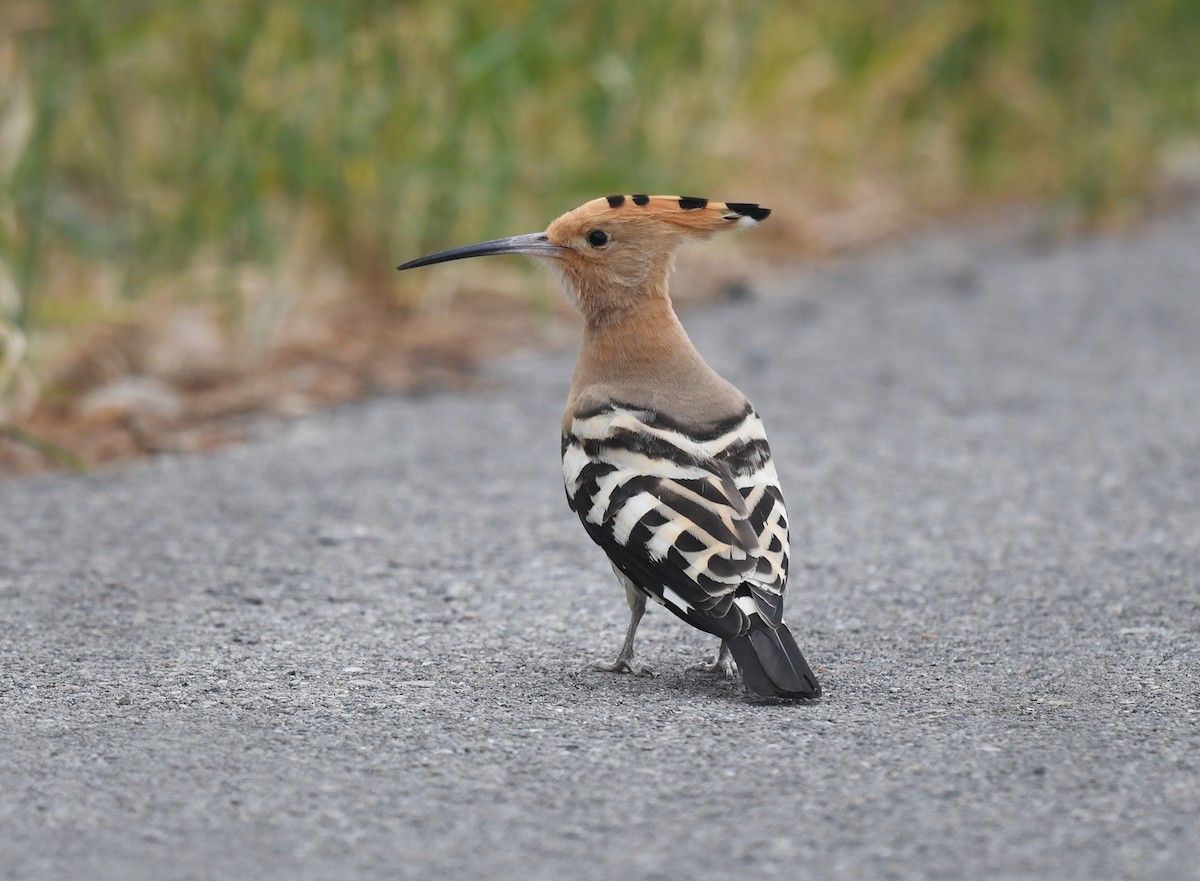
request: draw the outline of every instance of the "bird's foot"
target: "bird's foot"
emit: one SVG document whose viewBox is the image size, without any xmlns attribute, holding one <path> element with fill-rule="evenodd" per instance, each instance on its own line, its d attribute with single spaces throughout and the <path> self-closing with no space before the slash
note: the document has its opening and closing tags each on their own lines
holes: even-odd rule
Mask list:
<svg viewBox="0 0 1200 881">
<path fill-rule="evenodd" d="M 736 664 L 731 655 L 723 652 L 717 656 L 709 658 L 704 662 L 694 664 L 686 668 L 687 671 L 713 675 L 723 678 L 736 678 L 738 672 Z"/>
<path fill-rule="evenodd" d="M 632 656 L 619 655 L 613 663 L 595 662 L 589 665 L 587 669 L 593 671 L 616 673 L 628 673 L 635 676 L 644 677 L 651 677 L 655 674 L 651 668 L 635 664 Z"/>
</svg>

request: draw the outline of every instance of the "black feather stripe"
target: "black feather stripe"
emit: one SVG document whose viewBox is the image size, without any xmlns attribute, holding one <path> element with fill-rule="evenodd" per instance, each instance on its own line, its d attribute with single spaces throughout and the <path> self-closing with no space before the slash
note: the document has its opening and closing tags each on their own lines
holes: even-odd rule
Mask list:
<svg viewBox="0 0 1200 881">
<path fill-rule="evenodd" d="M 764 220 L 771 214 L 771 209 L 762 207 L 754 203 L 741 203 L 729 202 L 725 205 L 728 209 L 740 215 L 749 217 L 758 223 Z"/>
<path fill-rule="evenodd" d="M 586 517 L 591 508 L 594 499 L 599 493 L 599 480 L 617 469 L 611 463 L 593 462 L 584 467 L 580 472 L 573 509 L 582 517 Z"/>
<path fill-rule="evenodd" d="M 653 421 L 646 423 L 654 427 L 678 432 L 696 441 L 709 441 L 735 430 L 749 417 L 754 413 L 753 407 L 747 402 L 741 412 L 711 423 L 695 425 L 688 425 L 659 413 L 655 413 Z"/>
<path fill-rule="evenodd" d="M 697 528 L 711 536 L 717 541 L 727 545 L 744 546 L 745 537 L 732 531 L 721 517 L 708 508 L 672 490 L 669 482 L 663 482 L 655 491 L 655 495 L 674 512 L 695 524 Z M 687 569 L 688 563 L 684 561 L 683 568 Z"/>
<path fill-rule="evenodd" d="M 778 489 L 772 486 L 767 486 L 762 497 L 749 516 L 749 523 L 755 533 L 761 535 L 765 526 L 767 519 L 774 510 L 777 502 L 782 503 L 781 494 Z"/>
<path fill-rule="evenodd" d="M 679 207 L 683 210 L 693 210 L 706 208 L 708 200 L 704 198 L 685 196 L 679 198 Z"/>
<path fill-rule="evenodd" d="M 748 418 L 754 414 L 753 406 L 747 401 L 740 412 L 710 423 L 689 424 L 669 417 L 656 411 L 653 407 L 630 402 L 616 401 L 609 401 L 591 409 L 574 413 L 573 418 L 580 420 L 586 420 L 607 412 L 628 411 L 647 415 L 642 421 L 648 426 L 677 432 L 697 441 L 709 441 L 735 430 Z"/>
<path fill-rule="evenodd" d="M 694 493 L 701 498 L 718 506 L 730 508 L 739 513 L 744 513 L 744 501 L 731 482 L 724 486 L 712 479 L 698 479 L 675 480 L 673 483 Z"/>
<path fill-rule="evenodd" d="M 665 525 L 669 522 L 667 516 L 655 509 L 651 509 L 644 514 L 638 524 L 643 524 L 652 529 L 657 529 Z"/>
<path fill-rule="evenodd" d="M 729 595 L 730 585 L 727 581 L 720 580 L 705 573 L 700 573 L 697 578 L 699 585 L 709 593 L 715 595 Z"/>
<path fill-rule="evenodd" d="M 680 572 L 686 571 L 690 563 L 683 556 L 675 546 L 668 549 L 666 557 L 667 562 Z"/>
<path fill-rule="evenodd" d="M 695 553 L 707 549 L 707 544 L 686 529 L 679 534 L 674 543 L 675 547 L 685 553 Z"/>
<path fill-rule="evenodd" d="M 733 616 L 733 620 L 738 622 L 738 627 L 741 627 L 745 617 L 741 612 L 734 604 L 734 598 L 732 594 L 727 593 L 710 600 L 709 604 L 705 608 L 711 615 L 718 618 L 725 619 L 730 615 L 731 611 L 735 611 L 738 613 Z"/>
<path fill-rule="evenodd" d="M 603 440 L 588 440 L 584 442 L 584 451 L 590 457 L 598 457 L 602 455 L 605 448 L 620 449 L 645 456 L 652 459 L 668 461 L 684 467 L 693 467 L 703 464 L 703 460 L 668 441 L 659 437 L 635 430 L 620 430 Z"/>
<path fill-rule="evenodd" d="M 610 208 L 618 208 L 625 202 L 625 195 L 611 195 L 606 197 L 605 197 Z"/>
<path fill-rule="evenodd" d="M 761 438 L 739 443 L 732 444 L 720 453 L 718 458 L 727 464 L 734 475 L 739 476 L 754 474 L 767 464 L 772 458 L 767 440 Z"/>
<path fill-rule="evenodd" d="M 644 518 L 637 523 L 631 531 L 629 539 L 625 544 L 626 547 L 639 554 L 648 554 L 647 548 L 654 535 L 652 528 Z"/>
<path fill-rule="evenodd" d="M 721 583 L 724 589 L 728 589 L 730 580 L 734 578 L 744 578 L 755 568 L 755 561 L 751 559 L 733 560 L 715 554 L 710 556 L 706 564 L 706 569 L 716 583 Z"/>
<path fill-rule="evenodd" d="M 645 194 L 637 194 L 630 196 L 635 205 L 644 206 L 648 204 L 649 200 L 649 196 Z"/>
<path fill-rule="evenodd" d="M 609 497 L 609 502 L 602 521 L 606 527 L 610 528 L 623 507 L 634 496 L 653 491 L 659 482 L 658 478 L 647 476 L 634 476 L 613 489 Z"/>
</svg>

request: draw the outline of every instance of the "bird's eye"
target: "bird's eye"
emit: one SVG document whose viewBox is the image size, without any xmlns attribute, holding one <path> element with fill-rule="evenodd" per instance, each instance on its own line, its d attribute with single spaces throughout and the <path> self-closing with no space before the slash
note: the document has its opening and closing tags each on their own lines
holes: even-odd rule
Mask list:
<svg viewBox="0 0 1200 881">
<path fill-rule="evenodd" d="M 587 236 L 587 240 L 590 245 L 595 248 L 600 248 L 607 244 L 610 240 L 609 235 L 602 230 L 592 230 Z"/>
</svg>

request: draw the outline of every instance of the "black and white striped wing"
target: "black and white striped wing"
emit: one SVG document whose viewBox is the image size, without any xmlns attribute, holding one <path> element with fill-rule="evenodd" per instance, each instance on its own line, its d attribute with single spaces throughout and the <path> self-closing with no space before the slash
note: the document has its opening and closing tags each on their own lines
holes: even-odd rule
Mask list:
<svg viewBox="0 0 1200 881">
<path fill-rule="evenodd" d="M 593 539 L 633 583 L 693 625 L 726 639 L 747 631 L 749 614 L 757 613 L 774 626 L 780 622 L 787 571 L 788 529 L 782 496 L 759 416 L 748 406 L 741 415 L 701 430 L 689 430 L 650 410 L 612 403 L 573 418 L 563 439 L 563 471 L 568 501 Z"/>
</svg>

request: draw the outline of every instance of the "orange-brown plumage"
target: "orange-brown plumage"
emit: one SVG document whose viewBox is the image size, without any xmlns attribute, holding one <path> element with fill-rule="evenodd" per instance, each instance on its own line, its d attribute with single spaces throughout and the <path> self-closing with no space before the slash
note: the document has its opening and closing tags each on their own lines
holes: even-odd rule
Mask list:
<svg viewBox="0 0 1200 881">
<path fill-rule="evenodd" d="M 722 638 L 721 652 L 708 670 L 728 673 L 735 657 L 748 688 L 759 694 L 791 698 L 819 696 L 820 688 L 782 618 L 789 552 L 786 512 L 760 418 L 743 394 L 709 367 L 692 344 L 671 307 L 667 284 L 675 249 L 684 241 L 763 221 L 771 212 L 755 204 L 717 202 L 693 197 L 622 195 L 593 200 L 557 218 L 545 231 L 442 252 L 403 264 L 401 269 L 487 254 L 524 253 L 540 258 L 556 272 L 584 315 L 584 329 L 563 423 L 563 468 L 568 500 L 593 540 L 605 550 L 625 590 L 633 615 L 617 661 L 596 668 L 613 671 L 645 672 L 633 664 L 633 641 L 648 596 L 655 599 L 685 621 Z"/>
<path fill-rule="evenodd" d="M 735 203 L 742 212 L 729 208 L 726 203 L 678 196 L 611 196 L 590 201 L 554 220 L 546 230 L 548 241 L 564 249 L 555 265 L 577 297 L 586 318 L 602 320 L 608 312 L 618 311 L 645 294 L 664 292 L 673 255 L 679 244 L 688 239 L 705 239 L 720 231 L 758 223 L 771 212 L 756 205 Z M 607 244 L 595 248 L 586 237 L 596 231 L 606 232 L 611 238 Z M 680 205 L 700 206 L 686 209 Z"/>
<path fill-rule="evenodd" d="M 667 281 L 677 246 L 689 239 L 705 239 L 720 231 L 762 221 L 770 212 L 755 205 L 736 203 L 738 211 L 721 202 L 678 196 L 611 196 L 590 201 L 556 219 L 545 231 L 548 241 L 564 250 L 552 265 L 576 301 L 586 321 L 566 415 L 567 420 L 580 401 L 594 398 L 598 386 L 622 399 L 668 407 L 684 418 L 726 415 L 739 411 L 746 403 L 741 393 L 711 370 L 695 350 L 674 313 L 669 300 Z M 608 237 L 605 243 L 596 247 L 587 238 L 599 231 Z M 671 401 L 658 400 L 669 393 Z"/>
</svg>

